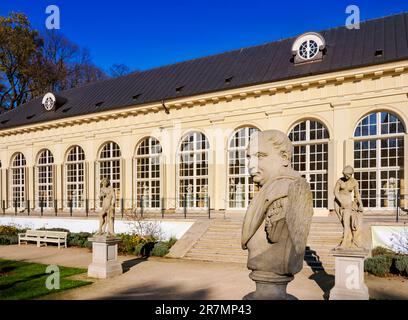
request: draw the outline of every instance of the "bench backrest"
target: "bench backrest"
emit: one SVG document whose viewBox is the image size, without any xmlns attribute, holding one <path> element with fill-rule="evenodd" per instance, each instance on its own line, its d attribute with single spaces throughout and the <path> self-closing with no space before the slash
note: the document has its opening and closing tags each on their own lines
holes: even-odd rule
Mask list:
<svg viewBox="0 0 408 320">
<path fill-rule="evenodd" d="M 26 236 L 32 236 L 39 237 L 37 236 L 44 237 L 46 235 L 46 231 L 42 230 L 27 230 L 26 232 Z"/>
<path fill-rule="evenodd" d="M 68 233 L 69 232 L 55 231 L 46 231 L 46 237 L 49 238 L 66 238 Z"/>
</svg>

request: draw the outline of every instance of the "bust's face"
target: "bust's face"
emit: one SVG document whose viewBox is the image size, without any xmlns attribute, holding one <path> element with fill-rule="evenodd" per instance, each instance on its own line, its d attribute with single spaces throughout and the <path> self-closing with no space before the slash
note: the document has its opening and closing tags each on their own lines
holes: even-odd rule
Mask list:
<svg viewBox="0 0 408 320">
<path fill-rule="evenodd" d="M 247 151 L 248 166 L 249 172 L 255 182 L 262 186 L 269 180 L 279 176 L 284 165 L 287 161 L 287 159 L 276 150 L 272 143 L 264 140 L 259 134 L 254 134 L 251 138 Z"/>
<path fill-rule="evenodd" d="M 104 178 L 101 182 L 101 186 L 104 187 L 108 186 L 107 185 L 107 180 L 105 179 Z"/>
</svg>

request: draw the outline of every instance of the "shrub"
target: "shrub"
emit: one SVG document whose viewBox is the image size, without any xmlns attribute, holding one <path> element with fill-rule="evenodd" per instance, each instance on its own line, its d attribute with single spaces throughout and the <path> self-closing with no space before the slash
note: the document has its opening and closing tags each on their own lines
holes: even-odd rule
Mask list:
<svg viewBox="0 0 408 320">
<path fill-rule="evenodd" d="M 137 256 L 141 255 L 142 249 L 145 244 L 143 243 L 139 243 L 139 244 L 135 246 L 133 253 L 133 254 Z"/>
<path fill-rule="evenodd" d="M 18 242 L 18 236 L 16 235 L 14 235 L 0 234 L 0 245 L 10 245 L 17 244 Z"/>
<path fill-rule="evenodd" d="M 92 234 L 87 232 L 81 232 L 77 233 L 69 233 L 67 238 L 68 246 L 85 247 L 91 247 L 91 242 L 88 241 L 88 237 L 92 236 Z"/>
<path fill-rule="evenodd" d="M 375 256 L 388 255 L 392 255 L 392 256 L 396 254 L 395 252 L 387 248 L 379 246 L 378 246 L 371 250 L 371 252 L 373 257 Z"/>
<path fill-rule="evenodd" d="M 398 271 L 400 275 L 407 276 L 408 276 L 408 256 L 396 256 L 395 259 L 395 267 Z"/>
<path fill-rule="evenodd" d="M 53 231 L 66 232 L 70 233 L 71 232 L 67 229 L 61 228 L 43 228 L 45 227 L 37 229 L 38 230 Z"/>
<path fill-rule="evenodd" d="M 162 257 L 166 255 L 169 251 L 169 249 L 168 242 L 157 242 L 154 246 L 151 252 L 151 255 L 154 256 L 158 256 Z"/>
<path fill-rule="evenodd" d="M 17 234 L 22 231 L 13 226 L 0 226 L 0 234 L 3 235 L 17 235 Z"/>
<path fill-rule="evenodd" d="M 173 237 L 171 237 L 167 242 L 167 244 L 169 249 L 177 242 L 177 238 Z"/>
<path fill-rule="evenodd" d="M 133 254 L 134 254 L 135 250 L 136 247 L 140 244 L 144 244 L 145 242 L 143 238 L 136 234 L 130 234 L 132 235 L 126 234 L 121 234 L 117 235 L 121 238 L 121 242 L 119 243 L 118 250 L 120 253 Z"/>
<path fill-rule="evenodd" d="M 377 276 L 382 277 L 387 275 L 392 272 L 390 271 L 393 263 L 393 256 L 383 255 L 381 256 L 375 256 L 371 258 L 367 258 L 364 263 L 364 270 L 368 272 Z"/>
</svg>

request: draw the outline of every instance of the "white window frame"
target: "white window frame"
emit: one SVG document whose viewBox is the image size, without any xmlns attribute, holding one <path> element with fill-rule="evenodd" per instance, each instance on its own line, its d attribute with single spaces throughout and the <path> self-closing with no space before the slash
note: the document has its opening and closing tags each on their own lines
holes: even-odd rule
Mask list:
<svg viewBox="0 0 408 320">
<path fill-rule="evenodd" d="M 161 208 L 162 189 L 162 170 L 161 166 L 162 158 L 162 147 L 159 140 L 154 137 L 150 136 L 143 139 L 136 148 L 133 163 L 134 161 L 135 183 L 135 191 L 136 207 L 140 207 L 140 200 L 142 193 L 140 190 L 147 184 L 149 197 L 143 196 L 143 209 L 158 210 Z M 139 170 L 139 166 L 138 162 L 143 159 L 146 161 L 148 167 L 147 171 Z M 152 177 L 154 161 L 158 161 L 158 177 Z M 139 151 L 142 145 L 147 142 L 148 153 L 138 155 Z M 159 199 L 153 200 L 157 197 L 157 193 L 153 192 L 156 187 L 152 186 L 158 183 L 159 193 Z M 139 178 L 139 171 L 144 171 L 148 178 Z M 151 152 L 154 150 L 159 150 L 159 152 Z M 158 143 L 153 145 L 153 142 L 157 142 Z"/>
<path fill-rule="evenodd" d="M 227 159 L 228 163 L 227 168 L 227 208 L 230 210 L 242 210 L 247 208 L 250 202 L 251 196 L 252 198 L 257 191 L 257 185 L 253 182 L 248 170 L 247 161 L 245 154 L 249 142 L 250 132 L 252 128 L 253 132 L 259 132 L 260 130 L 253 126 L 244 126 L 236 129 L 230 137 L 228 141 Z M 244 179 L 243 200 L 243 205 L 239 206 L 236 198 L 235 200 L 231 199 L 231 190 L 233 186 L 230 181 L 234 179 Z M 235 159 L 240 161 L 243 160 L 244 164 L 244 173 L 232 174 L 230 173 L 231 165 L 231 152 L 237 152 L 242 151 L 245 153 L 243 158 Z M 244 136 L 244 145 L 236 146 L 231 146 L 231 144 L 238 133 L 243 130 L 245 131 Z M 234 192 L 236 196 L 236 184 Z M 235 205 L 231 205 L 231 202 L 235 203 Z"/>
<path fill-rule="evenodd" d="M 76 145 L 69 148 L 65 159 L 64 168 L 65 187 L 64 198 L 67 200 L 63 203 L 65 208 L 70 208 L 70 199 L 72 202 L 72 206 L 74 210 L 81 209 L 85 209 L 85 172 L 86 168 L 85 157 L 85 153 L 82 147 Z M 68 194 L 69 190 L 69 186 L 74 186 L 75 191 L 82 190 L 82 199 L 78 193 L 71 199 L 71 195 Z M 70 177 L 73 177 L 75 181 L 69 181 L 68 176 L 70 166 L 74 167 L 71 171 L 75 173 Z M 70 155 L 75 156 L 76 160 L 70 160 Z M 82 182 L 78 179 L 81 175 L 82 170 Z M 79 157 L 83 157 L 83 160 L 77 160 L 81 158 Z M 80 167 L 82 164 L 82 169 Z"/>
<path fill-rule="evenodd" d="M 10 192 L 12 199 L 11 207 L 15 207 L 14 206 L 17 201 L 17 208 L 25 208 L 25 201 L 26 201 L 25 197 L 26 193 L 26 159 L 23 153 L 19 152 L 13 156 L 11 163 L 10 178 L 10 186 L 11 192 Z M 17 180 L 14 179 L 15 176 L 19 176 L 18 183 L 13 183 Z"/>
<path fill-rule="evenodd" d="M 405 124 L 399 116 L 389 111 L 375 111 L 366 115 L 359 120 L 354 130 L 353 136 L 354 142 L 375 141 L 376 151 L 375 161 L 377 166 L 373 167 L 359 168 L 354 165 L 355 173 L 360 173 L 367 172 L 368 175 L 375 172 L 376 189 L 375 194 L 376 203 L 375 207 L 369 206 L 365 206 L 370 210 L 396 210 L 396 201 L 394 206 L 385 206 L 381 206 L 382 193 L 380 192 L 385 188 L 382 186 L 381 175 L 382 172 L 388 172 L 396 171 L 398 176 L 397 179 L 397 188 L 389 188 L 387 192 L 393 192 L 395 197 L 397 191 L 400 187 L 400 180 L 405 177 L 401 177 L 398 173 L 405 169 L 399 165 L 382 167 L 381 162 L 381 141 L 391 139 L 402 139 L 403 149 L 404 147 L 404 138 L 406 130 Z M 381 134 L 381 113 L 384 112 L 396 117 L 400 122 L 405 132 L 399 133 L 391 133 Z M 362 123 L 364 119 L 368 118 L 373 114 L 375 114 L 376 133 L 374 135 L 356 136 L 356 132 Z M 359 181 L 360 192 L 362 196 L 362 182 Z M 353 143 L 353 153 L 358 152 L 355 148 L 355 143 Z M 367 201 L 369 203 L 370 196 Z M 369 162 L 370 158 L 367 158 Z M 369 188 L 368 191 L 372 189 Z"/>
<path fill-rule="evenodd" d="M 305 165 L 305 170 L 299 170 L 300 173 L 310 184 L 312 175 L 325 175 L 326 179 L 321 181 L 322 184 L 326 184 L 328 187 L 328 158 L 330 134 L 326 126 L 321 121 L 314 119 L 305 119 L 297 122 L 290 130 L 288 136 L 292 133 L 295 128 L 303 123 L 306 123 L 305 130 L 306 136 L 304 140 L 298 141 L 292 141 L 293 146 L 305 147 L 305 156 L 306 160 Z M 311 149 L 310 151 L 312 145 L 316 146 L 320 145 L 327 150 L 326 169 L 311 169 Z M 310 123 L 313 122 L 319 123 L 323 127 L 327 134 L 329 138 L 315 139 L 311 140 L 311 136 Z M 315 209 L 327 209 L 329 205 L 328 201 L 329 197 L 328 190 L 323 190 L 323 198 L 315 199 L 314 194 L 312 188 L 313 198 L 313 204 Z M 319 200 L 328 205 L 326 206 L 315 206 L 315 201 Z M 293 164 L 295 153 L 293 149 L 292 160 L 292 164 Z M 316 191 L 322 191 L 320 190 L 316 189 Z M 324 161 L 319 161 L 324 163 Z"/>
<path fill-rule="evenodd" d="M 182 138 L 178 149 L 176 161 L 177 174 L 177 209 L 184 208 L 183 197 L 187 192 L 183 192 L 182 187 L 182 180 L 192 180 L 193 193 L 192 200 L 185 195 L 186 207 L 193 210 L 199 210 L 204 208 L 208 208 L 209 186 L 209 171 L 210 169 L 209 164 L 210 148 L 209 141 L 206 135 L 199 131 L 191 131 L 186 134 Z M 192 158 L 193 168 L 193 175 L 180 177 L 181 166 L 183 162 L 181 158 Z M 202 154 L 205 155 L 206 161 L 206 167 L 207 175 L 197 175 L 197 165 Z M 192 150 L 181 150 L 183 143 L 191 136 L 193 136 L 192 146 L 193 145 Z M 205 140 L 199 140 L 201 141 L 205 141 L 207 148 L 203 149 L 197 149 L 197 135 L 202 135 Z M 203 185 L 197 183 L 201 179 L 206 179 L 207 183 Z M 197 191 L 199 186 L 201 191 Z M 206 189 L 202 190 L 204 186 Z"/>
<path fill-rule="evenodd" d="M 43 149 L 38 153 L 35 169 L 36 180 L 35 191 L 35 197 L 36 207 L 39 208 L 41 207 L 40 194 L 40 187 L 45 188 L 47 195 L 46 193 L 45 201 L 43 201 L 43 209 L 50 209 L 54 208 L 54 178 L 55 180 L 53 167 L 54 165 L 54 157 L 52 153 L 49 149 Z M 45 174 L 45 178 L 46 182 L 40 182 L 40 173 Z M 41 157 L 45 157 L 45 163 L 40 163 Z"/>
</svg>

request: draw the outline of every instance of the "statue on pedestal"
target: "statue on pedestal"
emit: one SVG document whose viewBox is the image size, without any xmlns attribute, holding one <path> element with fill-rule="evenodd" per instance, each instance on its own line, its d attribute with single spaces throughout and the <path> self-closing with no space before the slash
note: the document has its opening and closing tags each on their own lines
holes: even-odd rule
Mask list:
<svg viewBox="0 0 408 320">
<path fill-rule="evenodd" d="M 343 170 L 343 177 L 338 180 L 335 186 L 334 194 L 335 196 L 334 205 L 336 213 L 343 227 L 343 238 L 340 244 L 330 252 L 335 257 L 335 285 L 330 292 L 330 300 L 368 300 L 369 296 L 368 289 L 364 281 L 364 261 L 370 252 L 363 247 L 362 236 L 362 225 L 363 211 L 362 200 L 359 191 L 358 181 L 353 178 L 354 169 L 350 166 L 346 166 Z"/>
<path fill-rule="evenodd" d="M 358 181 L 353 178 L 354 169 L 350 166 L 346 166 L 343 170 L 343 177 L 338 180 L 335 186 L 334 194 L 335 196 L 335 201 L 334 203 L 335 211 L 343 227 L 343 238 L 341 243 L 339 244 L 338 248 L 362 248 L 362 242 L 361 235 L 362 223 L 363 209 L 361 197 L 359 191 Z"/>
<path fill-rule="evenodd" d="M 291 168 L 292 144 L 286 134 L 277 130 L 269 130 L 261 132 L 256 132 L 251 135 L 247 151 L 249 172 L 253 178 L 254 182 L 260 185 L 260 189 L 251 202 L 245 215 L 242 232 L 242 249 L 248 249 L 248 261 L 247 266 L 251 271 L 250 278 L 256 282 L 256 291 L 247 295 L 243 299 L 287 299 L 286 286 L 302 268 L 307 238 L 309 233 L 313 213 L 312 196 L 309 185 L 305 179 Z"/>
<path fill-rule="evenodd" d="M 114 230 L 114 216 L 116 201 L 116 197 L 115 192 L 108 178 L 103 178 L 101 182 L 100 197 L 102 201 L 102 209 L 99 216 L 100 220 L 99 232 L 95 235 L 104 235 L 113 236 L 115 235 Z M 106 228 L 109 230 L 106 232 Z"/>
</svg>

